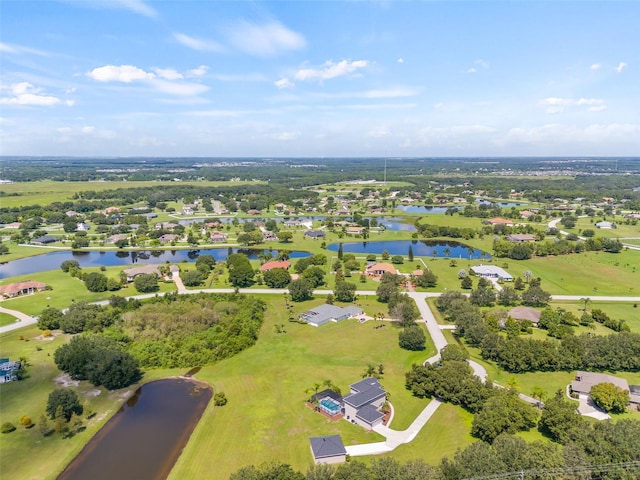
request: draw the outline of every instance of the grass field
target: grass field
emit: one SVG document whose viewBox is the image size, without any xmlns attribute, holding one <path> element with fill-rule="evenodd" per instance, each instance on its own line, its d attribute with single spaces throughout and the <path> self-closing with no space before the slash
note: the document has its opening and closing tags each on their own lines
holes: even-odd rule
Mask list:
<svg viewBox="0 0 640 480">
<path fill-rule="evenodd" d="M 286 323 L 287 334 L 275 334 L 274 324 L 284 321 L 278 314 L 284 307 L 281 298 L 270 298 L 266 321 L 257 344 L 252 348 L 214 366 L 203 368 L 197 377 L 214 385 L 214 389 L 224 391 L 230 402 L 223 408 L 208 408 L 169 478 L 200 478 L 212 471 L 221 479 L 244 465 L 258 464 L 268 460 L 283 461 L 304 472 L 311 462 L 308 437 L 340 433 L 346 445 L 379 441 L 381 437 L 344 421 L 331 422 L 304 406 L 305 390 L 329 378 L 345 392 L 350 384 L 359 379 L 368 364 L 384 364 L 384 376 L 381 382 L 390 393 L 396 414 L 391 427 L 405 429 L 429 401 L 412 397 L 404 386 L 404 373 L 414 363 L 422 361 L 435 351 L 432 346 L 425 352 L 405 352 L 397 346 L 397 330 L 392 326 L 374 329 L 379 322 L 358 323 L 349 320 L 316 328 L 294 323 Z M 447 446 L 450 453 L 463 444 L 456 434 Z"/>
</svg>

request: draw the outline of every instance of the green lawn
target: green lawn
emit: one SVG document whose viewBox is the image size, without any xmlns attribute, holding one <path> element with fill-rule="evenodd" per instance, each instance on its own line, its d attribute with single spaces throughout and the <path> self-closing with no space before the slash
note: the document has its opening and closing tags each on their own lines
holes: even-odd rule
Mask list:
<svg viewBox="0 0 640 480">
<path fill-rule="evenodd" d="M 270 460 L 283 461 L 304 472 L 311 462 L 308 437 L 340 433 L 346 445 L 382 441 L 381 437 L 345 421 L 331 422 L 304 406 L 305 390 L 328 378 L 346 392 L 349 385 L 359 379 L 369 363 L 384 365 L 383 385 L 390 393 L 396 413 L 392 426 L 397 429 L 405 429 L 429 401 L 412 397 L 404 385 L 404 374 L 413 363 L 420 362 L 434 353 L 433 346 L 422 352 L 410 352 L 399 349 L 397 342 L 397 329 L 390 325 L 375 329 L 380 322 L 359 323 L 352 320 L 328 324 L 318 328 L 286 322 L 281 313 L 284 309 L 283 299 L 269 297 L 270 308 L 258 342 L 254 347 L 216 365 L 203 368 L 197 377 L 212 384 L 215 390 L 224 391 L 230 402 L 223 408 L 208 407 L 169 478 L 202 478 L 214 470 L 218 478 L 223 478 L 244 465 L 257 464 Z M 277 334 L 273 327 L 277 323 L 286 323 L 287 334 Z M 296 312 L 320 302 L 316 301 L 296 306 Z"/>
<path fill-rule="evenodd" d="M 11 315 L 4 313 L 0 313 L 0 327 L 8 325 L 16 322 L 16 318 Z"/>
<path fill-rule="evenodd" d="M 636 225 L 632 225 L 632 222 L 619 215 L 608 215 L 603 217 L 604 216 L 599 216 L 584 218 L 579 218 L 576 224 L 576 227 L 568 231 L 578 234 L 581 230 L 590 229 L 594 231 L 596 237 L 620 238 L 627 237 L 640 237 L 640 222 L 636 221 Z M 613 229 L 600 229 L 595 226 L 596 223 L 604 219 L 615 224 L 617 228 Z"/>
</svg>

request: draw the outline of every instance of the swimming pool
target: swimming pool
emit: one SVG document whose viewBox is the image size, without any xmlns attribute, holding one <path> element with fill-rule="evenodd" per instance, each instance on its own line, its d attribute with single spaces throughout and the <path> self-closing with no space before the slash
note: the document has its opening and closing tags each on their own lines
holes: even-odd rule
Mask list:
<svg viewBox="0 0 640 480">
<path fill-rule="evenodd" d="M 319 408 L 326 413 L 332 416 L 336 415 L 340 413 L 341 407 L 339 403 L 329 397 L 326 397 L 319 402 Z"/>
</svg>

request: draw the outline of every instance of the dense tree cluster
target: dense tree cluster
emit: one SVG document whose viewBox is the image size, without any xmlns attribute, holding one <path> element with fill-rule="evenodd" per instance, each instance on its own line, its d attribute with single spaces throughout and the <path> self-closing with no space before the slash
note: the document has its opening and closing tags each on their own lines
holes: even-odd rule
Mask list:
<svg viewBox="0 0 640 480">
<path fill-rule="evenodd" d="M 254 277 L 255 273 L 247 256 L 241 253 L 233 253 L 227 257 L 226 264 L 229 271 L 229 282 L 235 287 L 242 288 L 251 286 L 254 282 Z"/>
<path fill-rule="evenodd" d="M 426 337 L 422 327 L 414 324 L 404 327 L 399 334 L 399 346 L 404 349 L 414 351 L 420 351 L 425 349 Z"/>
<path fill-rule="evenodd" d="M 59 369 L 69 374 L 72 378 L 80 380 L 87 380 L 96 386 L 103 386 L 110 390 L 126 387 L 139 380 L 141 375 L 137 361 L 119 345 L 116 341 L 109 337 L 93 335 L 82 335 L 71 339 L 69 343 L 58 348 L 54 355 L 55 362 Z"/>
<path fill-rule="evenodd" d="M 500 335 L 497 322 L 491 322 L 491 316 L 486 316 L 464 296 L 458 292 L 448 292 L 437 299 L 437 305 L 447 321 L 457 325 L 456 335 L 465 339 L 470 345 L 480 347 L 483 358 L 494 361 L 503 369 L 515 373 L 542 371 L 584 370 L 637 371 L 640 367 L 640 334 L 623 331 L 619 333 L 605 336 L 584 334 L 574 336 L 572 331 L 563 336 L 561 341 L 552 338 L 543 340 L 521 337 L 517 335 Z M 567 319 L 571 316 L 549 309 L 543 311 L 541 318 L 542 328 L 557 329 L 564 326 L 570 328 L 566 323 L 574 320 L 557 320 L 558 316 Z"/>
</svg>

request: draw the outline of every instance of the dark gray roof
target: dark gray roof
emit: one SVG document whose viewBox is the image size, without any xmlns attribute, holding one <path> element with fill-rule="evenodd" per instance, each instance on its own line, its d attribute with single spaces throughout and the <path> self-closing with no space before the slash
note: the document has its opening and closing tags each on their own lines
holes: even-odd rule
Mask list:
<svg viewBox="0 0 640 480">
<path fill-rule="evenodd" d="M 328 397 L 334 400 L 339 403 L 343 402 L 342 401 L 342 396 L 330 389 L 326 389 L 317 393 L 312 396 L 312 400 L 321 400 L 327 397 Z"/>
<path fill-rule="evenodd" d="M 369 404 L 363 407 L 356 412 L 356 417 L 368 423 L 368 424 L 372 424 L 384 416 L 384 414 L 377 410 L 374 406 Z"/>
<path fill-rule="evenodd" d="M 47 235 L 36 238 L 31 240 L 34 243 L 52 243 L 60 241 L 60 239 L 52 236 Z"/>
<path fill-rule="evenodd" d="M 327 235 L 322 231 L 305 231 L 305 236 L 306 236 L 313 238 L 317 238 L 324 237 Z"/>
<path fill-rule="evenodd" d="M 347 403 L 355 408 L 359 408 L 365 405 L 373 402 L 386 395 L 386 391 L 379 387 L 372 387 L 368 389 L 361 392 L 351 394 L 344 397 L 344 402 Z"/>
<path fill-rule="evenodd" d="M 316 437 L 310 438 L 311 447 L 314 458 L 317 459 L 342 455 L 346 455 L 346 450 L 340 436 L 338 435 L 332 435 L 330 436 Z"/>
<path fill-rule="evenodd" d="M 370 388 L 375 387 L 380 387 L 380 384 L 377 378 L 373 377 L 367 377 L 355 383 L 350 385 L 351 390 L 355 392 L 361 392 Z"/>
</svg>

